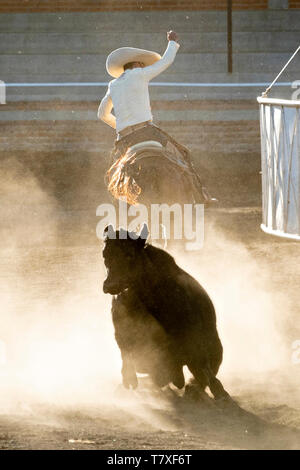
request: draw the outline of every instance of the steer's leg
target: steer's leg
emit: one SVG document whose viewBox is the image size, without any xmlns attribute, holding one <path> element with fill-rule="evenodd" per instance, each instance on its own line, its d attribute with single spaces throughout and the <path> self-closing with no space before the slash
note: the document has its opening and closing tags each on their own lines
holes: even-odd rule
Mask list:
<svg viewBox="0 0 300 470">
<path fill-rule="evenodd" d="M 182 366 L 177 366 L 179 367 L 173 369 L 172 374 L 171 382 L 178 388 L 181 389 L 183 388 L 185 384 L 185 380 L 183 372 Z"/>
<path fill-rule="evenodd" d="M 131 387 L 135 390 L 137 388 L 138 384 L 136 373 L 132 359 L 130 354 L 121 350 L 122 359 L 123 363 L 122 368 L 122 373 L 123 383 L 124 387 L 128 389 Z"/>
<path fill-rule="evenodd" d="M 138 384 L 136 374 L 134 363 L 132 356 L 132 344 L 133 340 L 131 330 L 132 332 L 132 320 L 128 312 L 126 304 L 121 295 L 117 296 L 119 297 L 113 298 L 112 305 L 112 317 L 115 330 L 115 338 L 120 349 L 122 360 L 122 372 L 123 384 L 125 388 L 137 388 Z"/>
<path fill-rule="evenodd" d="M 209 382 L 209 387 L 216 400 L 222 399 L 226 399 L 230 398 L 229 394 L 228 393 L 224 388 L 222 384 L 219 379 L 218 379 L 210 372 L 208 372 Z"/>
<path fill-rule="evenodd" d="M 209 367 L 206 367 L 201 364 L 196 363 L 198 362 L 194 362 L 187 365 L 194 376 L 194 377 L 202 390 L 204 391 L 207 386 L 208 386 L 216 400 L 222 399 L 226 399 L 230 397 L 228 393 L 227 393 L 219 379 L 217 379 Z"/>
<path fill-rule="evenodd" d="M 151 372 L 150 375 L 154 383 L 157 387 L 161 388 L 167 385 L 172 382 L 177 388 L 181 389 L 184 387 L 185 383 L 182 366 L 177 364 L 173 364 L 172 361 L 167 361 L 165 362 L 161 362 L 155 365 L 155 366 Z"/>
<path fill-rule="evenodd" d="M 191 373 L 193 374 L 195 381 L 190 382 L 186 387 L 185 391 L 185 395 L 190 398 L 197 401 L 201 401 L 206 403 L 211 406 L 212 400 L 205 391 L 206 387 L 210 384 L 209 383 L 208 377 L 204 370 L 203 366 L 195 361 L 191 361 L 187 365 Z"/>
<path fill-rule="evenodd" d="M 205 389 L 209 384 L 208 378 L 206 373 L 204 371 L 203 367 L 200 366 L 196 364 L 192 363 L 193 364 L 188 364 L 188 367 L 195 379 L 199 388 L 204 391 Z"/>
</svg>

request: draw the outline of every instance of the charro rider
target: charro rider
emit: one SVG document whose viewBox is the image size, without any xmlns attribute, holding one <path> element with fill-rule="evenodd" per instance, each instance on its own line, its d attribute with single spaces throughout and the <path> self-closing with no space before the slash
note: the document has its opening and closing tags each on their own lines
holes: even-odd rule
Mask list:
<svg viewBox="0 0 300 470">
<path fill-rule="evenodd" d="M 114 163 L 108 172 L 110 178 L 117 166 L 118 162 L 132 146 L 142 142 L 158 142 L 164 147 L 171 144 L 176 147 L 177 152 L 180 156 L 182 165 L 188 166 L 189 170 L 193 175 L 194 183 L 197 188 L 198 202 L 209 202 L 214 201 L 202 185 L 198 175 L 195 171 L 191 161 L 189 151 L 178 143 L 170 136 L 152 122 L 153 118 L 151 110 L 148 86 L 149 82 L 169 67 L 173 62 L 180 46 L 178 42 L 177 32 L 171 31 L 167 33 L 168 45 L 166 50 L 162 57 L 156 52 L 129 47 L 123 47 L 115 50 L 109 54 L 106 63 L 107 72 L 115 79 L 109 83 L 107 92 L 100 104 L 97 117 L 116 130 L 117 136 L 112 154 Z M 125 166 L 119 163 L 119 170 Z M 111 113 L 114 108 L 114 115 Z"/>
</svg>

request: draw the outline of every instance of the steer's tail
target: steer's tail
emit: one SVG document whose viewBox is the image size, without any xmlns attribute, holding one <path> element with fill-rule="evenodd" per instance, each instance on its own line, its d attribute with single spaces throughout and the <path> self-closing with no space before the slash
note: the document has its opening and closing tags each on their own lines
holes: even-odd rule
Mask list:
<svg viewBox="0 0 300 470">
<path fill-rule="evenodd" d="M 119 158 L 108 170 L 106 176 L 107 187 L 109 192 L 117 199 L 125 200 L 128 204 L 135 205 L 137 202 L 138 197 L 141 193 L 141 189 L 136 182 L 132 176 L 133 175 L 128 174 L 127 167 L 130 160 L 130 153 L 127 152 Z"/>
</svg>

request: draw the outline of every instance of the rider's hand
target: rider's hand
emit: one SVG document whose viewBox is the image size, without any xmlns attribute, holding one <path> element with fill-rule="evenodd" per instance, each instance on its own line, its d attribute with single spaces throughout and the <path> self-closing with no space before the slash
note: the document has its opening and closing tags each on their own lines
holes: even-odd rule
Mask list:
<svg viewBox="0 0 300 470">
<path fill-rule="evenodd" d="M 168 41 L 175 41 L 177 42 L 179 38 L 178 37 L 177 33 L 176 32 L 171 30 L 172 31 L 167 32 L 167 37 Z"/>
</svg>

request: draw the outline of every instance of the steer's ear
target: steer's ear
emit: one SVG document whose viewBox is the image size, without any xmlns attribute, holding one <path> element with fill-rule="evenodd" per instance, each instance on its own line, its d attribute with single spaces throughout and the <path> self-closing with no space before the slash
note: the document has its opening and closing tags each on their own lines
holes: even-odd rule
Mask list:
<svg viewBox="0 0 300 470">
<path fill-rule="evenodd" d="M 139 239 L 143 244 L 144 246 L 146 242 L 149 234 L 149 232 L 146 222 L 143 226 L 139 235 Z"/>
</svg>

